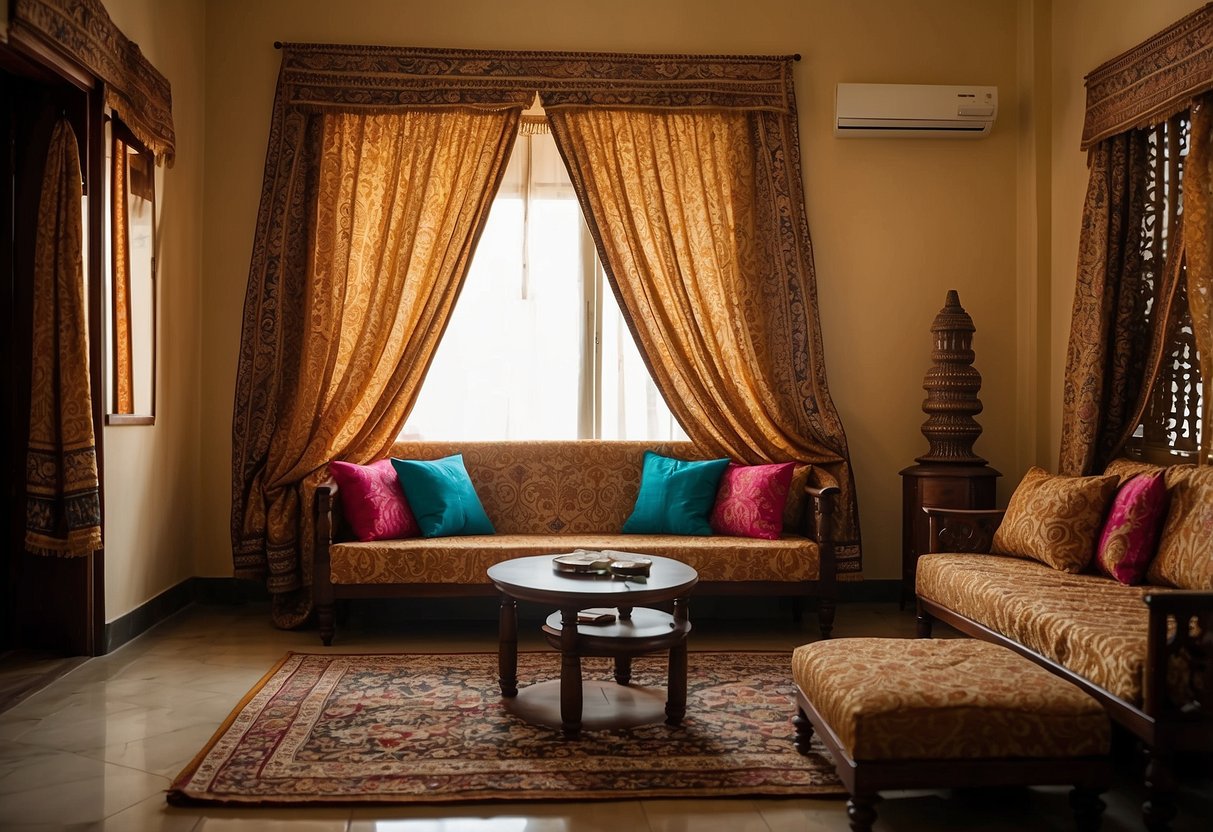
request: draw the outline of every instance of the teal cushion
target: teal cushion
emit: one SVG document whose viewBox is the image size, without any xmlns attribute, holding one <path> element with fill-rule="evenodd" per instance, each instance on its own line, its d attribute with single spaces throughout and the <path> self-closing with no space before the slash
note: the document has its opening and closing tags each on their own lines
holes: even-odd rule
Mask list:
<svg viewBox="0 0 1213 832">
<path fill-rule="evenodd" d="M 484 510 L 464 465 L 461 453 L 445 458 L 431 461 L 391 459 L 391 461 L 406 497 L 419 525 L 422 537 L 435 537 L 486 534 L 493 534 L 495 530 Z"/>
<path fill-rule="evenodd" d="M 687 461 L 664 457 L 647 450 L 644 456 L 640 487 L 635 506 L 622 531 L 629 534 L 712 535 L 709 516 L 714 504 L 720 480 L 730 462 L 727 458 L 703 461 Z"/>
</svg>

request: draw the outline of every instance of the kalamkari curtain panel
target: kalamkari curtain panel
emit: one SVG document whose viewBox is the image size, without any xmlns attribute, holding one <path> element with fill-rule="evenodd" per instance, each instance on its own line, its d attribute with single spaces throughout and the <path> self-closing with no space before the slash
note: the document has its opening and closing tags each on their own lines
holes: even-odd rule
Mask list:
<svg viewBox="0 0 1213 832">
<path fill-rule="evenodd" d="M 642 350 L 669 401 L 690 387 L 713 392 L 679 415 L 692 438 L 744 460 L 791 457 L 812 464 L 816 482 L 841 486 L 841 522 L 837 523 L 838 572 L 859 574 L 859 522 L 846 439 L 826 385 L 811 249 L 803 200 L 790 57 L 650 55 L 477 51 L 285 43 L 271 126 L 243 323 L 233 424 L 232 535 L 236 576 L 266 580 L 274 601 L 275 623 L 298 626 L 310 615 L 310 495 L 332 458 L 364 462 L 386 453 L 410 409 L 467 268 L 467 262 L 517 132 L 519 115 L 539 91 L 548 112 L 577 110 L 729 113 L 728 153 L 743 153 L 728 174 L 744 176 L 734 210 L 742 227 L 718 237 L 741 250 L 727 257 L 727 274 L 706 276 L 715 264 L 703 261 L 703 293 L 742 292 L 750 335 L 738 328 L 730 335 L 731 355 L 745 360 L 753 385 L 721 387 L 720 356 L 702 355 L 698 363 L 672 357 L 681 347 L 672 332 L 639 339 Z M 374 247 L 398 235 L 431 236 L 436 250 L 446 246 L 456 253 L 430 268 L 414 251 L 396 267 L 375 267 L 367 302 L 348 303 L 344 284 L 370 266 L 353 266 L 356 256 L 371 251 L 349 225 L 335 224 L 326 239 L 324 214 L 342 206 L 320 204 L 342 197 L 341 176 L 324 172 L 336 117 L 415 119 L 424 114 L 441 122 L 475 116 L 497 125 L 458 152 L 480 160 L 474 174 L 447 185 L 459 161 L 408 172 L 416 188 L 429 177 L 451 205 L 463 205 L 463 222 L 442 224 L 438 199 L 424 212 L 395 207 L 380 216 Z M 633 272 L 618 254 L 606 261 L 617 287 L 684 278 L 688 289 L 699 284 L 691 261 Z M 735 298 L 681 327 L 683 339 L 698 338 L 738 308 Z M 617 290 L 634 325 L 649 310 Z M 432 284 L 386 273 L 423 267 Z M 375 319 L 391 292 L 405 293 L 387 304 L 397 324 Z M 590 216 L 604 254 L 609 222 Z M 579 195 L 589 213 L 596 211 L 584 181 Z M 684 315 L 681 305 L 661 302 L 663 314 Z M 423 148 L 444 155 L 435 135 Z M 378 346 L 375 333 L 393 332 Z M 719 195 L 703 193 L 698 206 Z"/>
<path fill-rule="evenodd" d="M 1189 311 L 1201 365 L 1203 437 L 1198 460 L 1203 464 L 1213 450 L 1213 278 L 1210 272 L 1213 232 L 1209 211 L 1213 151 L 1209 112 L 1213 101 L 1213 9 L 1212 2 L 1092 71 L 1086 78 L 1087 104 L 1081 147 L 1089 151 L 1090 176 L 1082 220 L 1078 269 L 1064 387 L 1059 471 L 1073 476 L 1097 473 L 1120 452 L 1141 421 L 1164 358 L 1164 346 L 1179 285 L 1185 274 Z M 1163 226 L 1169 227 L 1165 263 L 1154 263 L 1148 286 L 1143 274 L 1143 254 L 1148 248 L 1161 255 Z M 1179 118 L 1189 119 L 1188 152 L 1182 170 L 1178 152 Z M 1157 204 L 1169 188 L 1173 196 L 1166 205 Z M 1149 296 L 1154 305 L 1148 319 L 1144 311 Z"/>
</svg>

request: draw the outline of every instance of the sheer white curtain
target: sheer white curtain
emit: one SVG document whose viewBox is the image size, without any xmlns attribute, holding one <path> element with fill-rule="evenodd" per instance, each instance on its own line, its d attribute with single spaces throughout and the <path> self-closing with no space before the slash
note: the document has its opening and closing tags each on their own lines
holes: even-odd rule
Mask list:
<svg viewBox="0 0 1213 832">
<path fill-rule="evenodd" d="M 572 439 L 682 439 L 686 437 L 651 380 L 606 282 L 565 168 L 550 134 L 533 128 L 519 137 L 457 304 L 401 438 L 435 440 Z"/>
</svg>

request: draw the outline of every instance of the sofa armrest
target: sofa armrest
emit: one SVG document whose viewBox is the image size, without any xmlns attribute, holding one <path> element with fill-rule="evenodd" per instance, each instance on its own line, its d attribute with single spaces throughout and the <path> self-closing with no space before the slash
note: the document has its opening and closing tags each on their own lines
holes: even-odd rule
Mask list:
<svg viewBox="0 0 1213 832">
<path fill-rule="evenodd" d="M 1213 719 L 1213 592 L 1204 591 L 1174 590 L 1147 593 L 1142 599 L 1148 608 L 1147 652 L 1143 696 L 1143 709 L 1151 716 L 1169 715 L 1203 721 Z"/>
<path fill-rule="evenodd" d="M 836 486 L 805 486 L 805 492 L 810 500 L 805 515 L 805 535 L 818 543 L 819 555 L 819 581 L 824 586 L 827 582 L 832 586 L 836 576 L 836 569 L 834 531 L 834 521 L 837 497 L 841 490 Z"/>
<path fill-rule="evenodd" d="M 929 516 L 929 530 L 928 553 L 940 552 L 961 553 L 986 553 L 990 551 L 995 532 L 1005 514 L 1005 510 L 984 510 L 940 508 L 924 506 L 923 511 Z"/>
</svg>

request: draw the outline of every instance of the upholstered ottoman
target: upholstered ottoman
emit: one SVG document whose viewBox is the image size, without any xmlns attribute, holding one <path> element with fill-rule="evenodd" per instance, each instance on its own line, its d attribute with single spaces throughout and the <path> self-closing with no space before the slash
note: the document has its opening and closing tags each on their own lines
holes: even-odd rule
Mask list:
<svg viewBox="0 0 1213 832">
<path fill-rule="evenodd" d="M 806 754 L 815 730 L 834 757 L 837 773 L 849 791 L 848 814 L 854 832 L 870 830 L 876 818 L 874 806 L 880 790 L 952 787 L 1065 784 L 1075 786 L 1070 798 L 1079 830 L 1098 830 L 1104 806 L 1098 796 L 1111 780 L 1109 721 L 1100 705 L 1081 690 L 1011 651 L 989 643 L 965 639 L 894 639 L 852 638 L 816 642 L 799 647 L 793 652 L 793 675 L 798 689 L 797 750 Z"/>
</svg>

